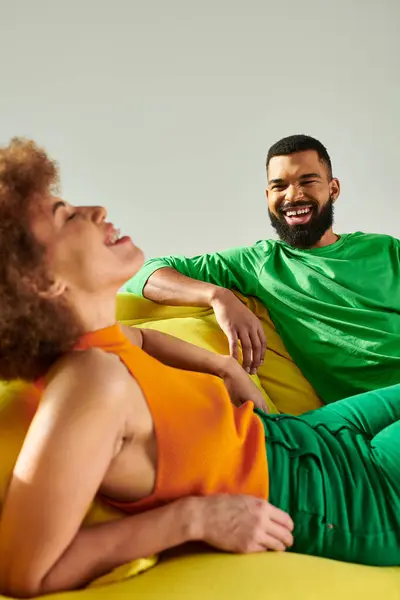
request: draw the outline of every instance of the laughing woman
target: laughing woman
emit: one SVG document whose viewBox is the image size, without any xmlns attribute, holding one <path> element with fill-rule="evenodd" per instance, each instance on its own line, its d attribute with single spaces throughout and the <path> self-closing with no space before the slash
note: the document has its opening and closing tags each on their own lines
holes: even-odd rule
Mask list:
<svg viewBox="0 0 400 600">
<path fill-rule="evenodd" d="M 239 553 L 288 550 L 367 564 L 400 565 L 400 424 L 400 385 L 343 401 L 301 417 L 267 416 L 261 395 L 239 364 L 229 357 L 215 355 L 158 332 L 121 328 L 115 321 L 117 290 L 142 267 L 143 255 L 128 237 L 120 237 L 100 207 L 76 207 L 56 195 L 58 172 L 55 163 L 32 142 L 16 139 L 0 150 L 0 378 L 33 381 L 42 391 L 41 400 L 14 468 L 0 522 L 0 589 L 4 593 L 22 597 L 78 588 L 119 565 L 197 539 L 222 550 Z M 82 528 L 84 516 L 96 494 L 126 514 L 123 520 Z"/>
</svg>

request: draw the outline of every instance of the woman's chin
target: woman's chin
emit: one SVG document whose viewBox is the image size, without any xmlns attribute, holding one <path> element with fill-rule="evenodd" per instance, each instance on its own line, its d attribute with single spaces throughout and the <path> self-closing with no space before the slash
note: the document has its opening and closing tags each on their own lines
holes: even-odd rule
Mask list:
<svg viewBox="0 0 400 600">
<path fill-rule="evenodd" d="M 145 261 L 144 256 L 141 250 L 138 250 L 134 258 L 130 263 L 129 268 L 126 269 L 124 275 L 124 279 L 121 285 L 124 285 L 128 280 L 132 278 L 140 271 L 143 266 Z"/>
</svg>

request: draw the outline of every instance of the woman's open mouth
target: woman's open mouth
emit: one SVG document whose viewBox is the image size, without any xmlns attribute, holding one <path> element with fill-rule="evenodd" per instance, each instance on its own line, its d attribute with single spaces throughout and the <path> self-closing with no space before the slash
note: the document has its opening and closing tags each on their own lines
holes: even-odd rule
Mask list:
<svg viewBox="0 0 400 600">
<path fill-rule="evenodd" d="M 116 229 L 112 226 L 111 226 L 106 237 L 105 244 L 108 246 L 114 246 L 122 244 L 126 242 L 130 241 L 130 237 L 126 235 L 122 236 L 120 230 Z"/>
</svg>

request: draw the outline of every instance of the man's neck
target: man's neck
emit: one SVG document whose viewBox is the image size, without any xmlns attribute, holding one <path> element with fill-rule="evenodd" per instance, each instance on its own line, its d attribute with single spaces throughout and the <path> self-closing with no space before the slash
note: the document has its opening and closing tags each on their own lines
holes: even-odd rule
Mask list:
<svg viewBox="0 0 400 600">
<path fill-rule="evenodd" d="M 311 248 L 320 248 L 328 246 L 333 244 L 337 242 L 339 238 L 339 236 L 333 232 L 332 228 L 329 228 L 331 229 L 327 230 L 320 240 Z"/>
</svg>

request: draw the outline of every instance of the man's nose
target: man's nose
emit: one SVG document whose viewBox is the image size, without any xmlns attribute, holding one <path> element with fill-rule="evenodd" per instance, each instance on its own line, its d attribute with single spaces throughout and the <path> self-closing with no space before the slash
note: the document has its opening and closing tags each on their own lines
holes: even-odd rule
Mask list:
<svg viewBox="0 0 400 600">
<path fill-rule="evenodd" d="M 301 200 L 305 197 L 302 190 L 300 186 L 298 186 L 293 184 L 288 186 L 285 195 L 285 200 L 288 202 L 293 202 Z"/>
</svg>

